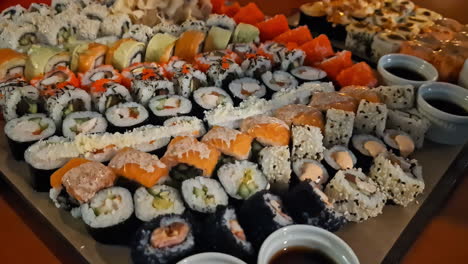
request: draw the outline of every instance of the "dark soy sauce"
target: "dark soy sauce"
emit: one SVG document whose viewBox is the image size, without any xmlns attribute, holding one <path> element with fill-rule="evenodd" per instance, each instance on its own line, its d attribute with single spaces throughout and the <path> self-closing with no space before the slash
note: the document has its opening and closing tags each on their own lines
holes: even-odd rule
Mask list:
<svg viewBox="0 0 468 264">
<path fill-rule="evenodd" d="M 404 79 L 416 81 L 426 81 L 427 79 L 426 77 L 419 73 L 415 71 L 402 67 L 389 67 L 385 69 L 392 74 Z"/>
<path fill-rule="evenodd" d="M 462 116 L 468 116 L 468 111 L 464 108 L 457 104 L 452 102 L 440 99 L 427 99 L 426 101 L 432 106 L 444 112 L 455 115 Z"/>
<path fill-rule="evenodd" d="M 336 264 L 336 262 L 323 252 L 319 250 L 306 247 L 296 246 L 298 247 L 289 247 L 282 250 L 276 253 L 269 262 L 269 264 Z"/>
</svg>

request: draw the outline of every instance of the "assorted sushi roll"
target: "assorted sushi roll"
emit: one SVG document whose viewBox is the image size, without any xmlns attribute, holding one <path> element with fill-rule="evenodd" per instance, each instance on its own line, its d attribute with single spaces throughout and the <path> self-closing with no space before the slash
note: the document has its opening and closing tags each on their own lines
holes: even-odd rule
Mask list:
<svg viewBox="0 0 468 264">
<path fill-rule="evenodd" d="M 326 122 L 324 136 L 324 146 L 329 147 L 336 145 L 340 145 L 347 146 L 352 136 L 354 124 L 355 114 L 352 112 L 334 109 L 329 109 L 326 113 Z"/>
<path fill-rule="evenodd" d="M 132 98 L 127 88 L 120 84 L 111 81 L 103 80 L 99 80 L 92 84 L 90 91 L 95 110 L 96 109 L 101 113 L 105 113 L 107 109 L 111 108 L 111 107 L 122 103 L 131 102 Z"/>
<path fill-rule="evenodd" d="M 291 74 L 295 77 L 302 82 L 317 81 L 326 81 L 327 77 L 327 73 L 324 71 L 320 69 L 312 67 L 306 66 L 299 66 L 301 67 L 297 67 L 292 70 L 291 69 Z"/>
<path fill-rule="evenodd" d="M 272 71 L 268 71 L 261 75 L 261 78 L 263 82 L 272 92 L 276 92 L 281 90 L 283 89 L 288 90 L 294 88 L 296 88 L 298 84 L 298 81 L 290 74 L 284 71 L 278 71 L 270 72 Z"/>
<path fill-rule="evenodd" d="M 400 130 L 389 129 L 385 131 L 383 139 L 386 145 L 396 154 L 405 158 L 411 155 L 416 149 L 416 145 L 414 141 L 410 135 Z"/>
<path fill-rule="evenodd" d="M 386 127 L 387 116 L 388 112 L 387 106 L 385 104 L 377 103 L 373 103 L 362 100 L 359 105 L 357 111 L 354 122 L 354 128 L 357 133 L 370 133 L 375 134 L 379 136 L 383 136 L 384 131 Z"/>
<path fill-rule="evenodd" d="M 291 136 L 292 146 L 291 155 L 293 161 L 304 159 L 322 160 L 323 158 L 325 148 L 323 145 L 323 136 L 320 129 L 316 127 L 312 126 L 305 125 L 303 126 L 293 125 L 292 130 Z"/>
<path fill-rule="evenodd" d="M 203 117 L 205 111 L 210 110 L 215 108 L 219 105 L 229 104 L 233 105 L 233 101 L 229 94 L 224 90 L 220 88 L 214 87 L 202 87 L 193 92 L 194 110 L 197 116 Z"/>
<path fill-rule="evenodd" d="M 270 147 L 266 147 L 261 150 L 258 155 L 258 163 L 261 170 L 266 177 L 270 185 L 270 190 L 273 192 L 283 194 L 289 190 L 289 186 L 292 172 L 291 165 L 291 158 L 290 151 L 288 146 L 274 146 Z"/>
<path fill-rule="evenodd" d="M 135 215 L 138 219 L 144 222 L 148 222 L 160 216 L 168 214 L 181 215 L 185 212 L 185 206 L 181 196 L 178 190 L 172 187 L 165 185 L 156 185 L 149 188 L 145 187 L 141 187 L 136 190 L 134 195 Z"/>
<path fill-rule="evenodd" d="M 204 135 L 201 141 L 215 148 L 220 151 L 223 155 L 234 158 L 236 160 L 245 160 L 249 158 L 251 153 L 251 146 L 253 139 L 253 137 L 245 133 L 240 132 L 240 131 L 224 127 L 218 126 L 214 126 Z"/>
<path fill-rule="evenodd" d="M 409 85 L 403 85 L 401 86 L 381 86 L 376 88 L 376 90 L 380 95 L 382 99 L 383 103 L 385 103 L 389 109 L 409 109 L 414 107 L 415 99 L 415 90 L 413 86 Z"/>
<path fill-rule="evenodd" d="M 13 89 L 6 89 L 4 96 L 4 104 L 2 107 L 3 112 L 3 116 L 6 121 L 21 117 L 28 114 L 34 114 L 42 112 L 43 108 L 42 104 L 40 100 L 40 96 L 39 92 L 35 87 L 31 86 L 23 86 L 21 87 L 17 87 Z"/>
<path fill-rule="evenodd" d="M 106 110 L 105 115 L 109 125 L 109 131 L 119 132 L 123 132 L 145 125 L 149 120 L 149 114 L 148 110 L 140 104 L 133 102 L 128 102 L 115 105 Z"/>
<path fill-rule="evenodd" d="M 185 201 L 190 209 L 200 213 L 213 213 L 219 205 L 224 205 L 225 207 L 228 203 L 228 196 L 219 182 L 213 179 L 201 176 L 199 176 L 194 178 L 186 180 L 182 182 L 181 191 Z"/>
<path fill-rule="evenodd" d="M 424 141 L 425 134 L 429 128 L 430 123 L 417 109 L 414 108 L 406 110 L 389 110 L 388 115 L 386 127 L 390 129 L 402 130 L 407 133 L 411 136 L 415 143 L 417 148 L 422 148 Z"/>
<path fill-rule="evenodd" d="M 152 114 L 155 121 L 161 123 L 170 118 L 183 115 L 188 115 L 192 110 L 192 104 L 190 100 L 182 96 L 176 95 L 159 95 L 161 96 L 156 96 L 150 100 L 148 104 L 148 108 L 150 109 Z"/>
<path fill-rule="evenodd" d="M 258 80 L 251 78 L 246 77 L 232 81 L 229 85 L 229 90 L 232 96 L 233 101 L 237 104 L 246 99 L 250 97 L 263 98 L 266 94 L 266 90 L 265 86 L 261 84 Z"/>
<path fill-rule="evenodd" d="M 325 167 L 327 168 L 329 175 L 334 175 L 337 171 L 351 169 L 355 167 L 357 160 L 356 156 L 347 147 L 336 145 L 324 151 L 324 155 Z"/>
<path fill-rule="evenodd" d="M 319 187 L 323 187 L 330 177 L 327 170 L 322 163 L 316 160 L 310 159 L 298 159 L 294 161 L 292 165 L 294 174 L 295 174 L 299 181 L 309 181 L 313 183 Z"/>
<path fill-rule="evenodd" d="M 370 167 L 373 163 L 373 159 L 377 157 L 378 155 L 387 151 L 387 146 L 383 141 L 376 137 L 370 134 L 356 134 L 351 139 L 350 149 L 355 155 L 357 159 L 356 167 L 361 168 L 364 172 L 368 172 Z"/>
<path fill-rule="evenodd" d="M 89 111 L 81 111 L 77 112 L 74 112 L 68 115 L 63 121 L 61 131 L 64 136 L 71 139 L 75 138 L 78 134 L 82 134 L 101 133 L 106 132 L 108 124 L 107 120 L 100 113 Z"/>
</svg>

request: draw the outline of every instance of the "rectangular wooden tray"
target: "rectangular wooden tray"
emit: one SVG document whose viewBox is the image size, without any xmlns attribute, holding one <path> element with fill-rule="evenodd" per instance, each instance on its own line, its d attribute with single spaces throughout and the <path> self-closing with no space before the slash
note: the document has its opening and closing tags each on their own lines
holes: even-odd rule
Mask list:
<svg viewBox="0 0 468 264">
<path fill-rule="evenodd" d="M 403 255 L 429 219 L 440 206 L 453 188 L 457 180 L 463 173 L 468 163 L 468 147 L 456 146 L 444 146 L 433 143 L 427 142 L 424 148 L 416 153 L 416 157 L 423 166 L 426 188 L 423 194 L 418 197 L 416 201 L 405 208 L 392 205 L 386 206 L 382 215 L 359 224 L 353 223 L 347 225 L 337 233 L 342 238 L 351 246 L 363 264 L 388 263 L 396 263 Z M 30 175 L 26 163 L 14 161 L 9 151 L 3 131 L 3 125 L 1 125 L 0 140 L 0 149 L 5 150 L 0 153 L 0 170 L 3 176 L 20 196 L 36 210 L 39 216 L 44 218 L 61 237 L 81 256 L 85 262 L 96 264 L 113 263 L 111 264 L 130 263 L 129 248 L 103 245 L 94 241 L 87 233 L 81 220 L 75 219 L 67 212 L 57 209 L 49 199 L 47 193 L 36 193 L 30 186 Z"/>
</svg>

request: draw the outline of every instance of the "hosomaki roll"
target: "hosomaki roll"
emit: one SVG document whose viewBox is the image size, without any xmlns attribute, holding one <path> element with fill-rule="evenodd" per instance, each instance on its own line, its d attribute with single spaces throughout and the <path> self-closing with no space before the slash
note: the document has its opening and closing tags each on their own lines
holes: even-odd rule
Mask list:
<svg viewBox="0 0 468 264">
<path fill-rule="evenodd" d="M 69 53 L 59 49 L 51 47 L 45 46 L 35 45 L 31 47 L 28 53 L 28 57 L 26 61 L 25 72 L 25 77 L 29 80 L 51 71 L 52 70 L 59 66 L 68 66 L 70 62 L 70 57 Z"/>
<path fill-rule="evenodd" d="M 46 73 L 45 75 L 36 77 L 31 80 L 31 84 L 37 88 L 41 90 L 48 86 L 55 86 L 61 84 L 69 84 L 76 87 L 80 87 L 80 82 L 76 75 L 68 68 L 64 66 L 59 66 L 54 69 Z"/>
<path fill-rule="evenodd" d="M 290 134 L 290 130 L 288 125 L 283 121 L 277 118 L 264 115 L 259 115 L 250 117 L 243 120 L 241 124 L 241 131 L 250 135 L 263 145 L 268 146 L 281 146 L 289 144 Z"/>
<path fill-rule="evenodd" d="M 178 38 L 168 33 L 158 33 L 153 36 L 149 42 L 147 46 L 145 57 L 145 61 L 149 62 L 153 62 L 164 63 L 168 62 L 173 53 L 175 44 Z"/>
<path fill-rule="evenodd" d="M 112 65 L 117 69 L 122 70 L 127 67 L 135 63 L 138 63 L 143 61 L 144 54 L 145 44 L 131 39 L 121 39 L 112 45 L 109 49 L 107 53 L 106 60 L 106 64 Z"/>
<path fill-rule="evenodd" d="M 165 154 L 161 160 L 170 168 L 170 175 L 173 179 L 182 180 L 201 175 L 209 177 L 212 175 L 218 161 L 220 154 L 218 150 L 204 143 L 200 142 L 196 138 L 179 136 L 175 138 L 171 141 Z"/>
<path fill-rule="evenodd" d="M 193 30 L 191 31 L 187 31 L 182 34 L 176 43 L 174 55 L 180 58 L 185 60 L 192 61 L 197 54 L 201 52 L 202 45 L 206 35 L 200 31 Z"/>
<path fill-rule="evenodd" d="M 226 193 L 221 185 L 217 180 L 199 176 L 194 178 L 186 180 L 182 182 L 181 191 L 185 201 L 190 208 L 194 211 L 198 213 L 212 213 L 216 210 L 217 206 L 221 205 L 226 206 L 228 203 L 228 197 Z"/>
<path fill-rule="evenodd" d="M 101 113 L 105 113 L 106 110 L 113 106 L 118 104 L 132 101 L 132 98 L 127 88 L 120 84 L 111 81 L 106 79 L 102 79 L 95 82 L 91 87 L 90 91 L 94 107 L 97 110 Z"/>
<path fill-rule="evenodd" d="M 105 62 L 105 58 L 108 47 L 104 45 L 96 43 L 85 43 L 76 46 L 71 52 L 71 62 L 70 66 L 71 70 L 77 72 L 84 73 L 101 65 Z"/>
<path fill-rule="evenodd" d="M 90 70 L 83 74 L 80 74 L 81 84 L 81 88 L 87 90 L 90 88 L 91 84 L 99 80 L 103 79 L 107 79 L 112 81 L 116 83 L 118 83 L 122 82 L 122 76 L 113 66 L 109 65 L 102 65 Z"/>
<path fill-rule="evenodd" d="M 10 49 L 0 49 L 0 82 L 13 78 L 20 77 L 24 76 L 25 65 L 27 56 L 14 50 Z"/>
<path fill-rule="evenodd" d="M 183 214 L 185 210 L 184 202 L 178 190 L 177 189 L 166 185 L 162 185 L 158 184 L 150 188 L 142 187 L 138 188 L 135 192 L 134 196 L 135 210 L 135 214 L 138 219 L 142 221 L 147 222 L 159 216 L 169 214 Z"/>
<path fill-rule="evenodd" d="M 219 126 L 215 126 L 203 137 L 202 142 L 207 144 L 217 149 L 225 155 L 233 157 L 238 160 L 243 160 L 248 159 L 250 155 L 251 145 L 253 138 L 249 135 L 233 129 Z"/>
<path fill-rule="evenodd" d="M 205 52 L 216 50 L 221 50 L 226 49 L 227 45 L 228 45 L 231 38 L 232 32 L 233 31 L 229 30 L 219 27 L 212 27 L 209 31 L 205 41 L 204 49 L 204 53 Z"/>
</svg>

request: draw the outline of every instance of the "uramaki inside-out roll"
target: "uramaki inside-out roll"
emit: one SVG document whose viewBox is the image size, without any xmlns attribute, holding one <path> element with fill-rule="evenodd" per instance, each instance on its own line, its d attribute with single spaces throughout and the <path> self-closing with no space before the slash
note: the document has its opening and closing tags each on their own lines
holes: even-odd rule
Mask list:
<svg viewBox="0 0 468 264">
<path fill-rule="evenodd" d="M 175 44 L 178 38 L 168 33 L 157 33 L 152 37 L 147 46 L 145 57 L 145 61 L 149 62 L 153 62 L 164 63 L 168 62 L 173 53 Z"/>
<path fill-rule="evenodd" d="M 27 56 L 14 50 L 10 49 L 0 49 L 0 82 L 6 81 L 6 80 L 18 77 L 23 77 L 24 73 L 26 61 Z"/>
<path fill-rule="evenodd" d="M 68 68 L 64 66 L 59 66 L 42 76 L 37 77 L 31 80 L 31 84 L 37 88 L 41 89 L 43 87 L 65 83 L 69 84 L 75 87 L 80 87 L 80 82 L 76 75 Z"/>
<path fill-rule="evenodd" d="M 35 45 L 31 47 L 28 53 L 28 57 L 26 61 L 25 72 L 25 77 L 29 80 L 44 74 L 51 71 L 59 66 L 68 66 L 70 62 L 70 57 L 69 53 L 59 49 L 51 47 Z"/>
<path fill-rule="evenodd" d="M 106 60 L 106 64 L 113 65 L 116 69 L 121 70 L 128 67 L 132 64 L 142 62 L 144 57 L 145 44 L 132 39 L 125 38 L 127 39 L 122 39 L 114 43 L 109 49 L 107 53 Z"/>
<path fill-rule="evenodd" d="M 123 78 L 122 80 L 122 84 L 128 88 L 131 88 L 132 84 L 132 80 L 137 76 L 141 76 L 143 80 L 150 79 L 152 79 L 149 77 L 157 77 L 161 76 L 165 73 L 164 72 L 162 67 L 158 66 L 158 64 L 154 62 L 148 62 L 144 63 L 135 63 L 124 69 L 121 72 Z M 153 76 L 153 75 L 157 75 L 158 76 Z"/>
<path fill-rule="evenodd" d="M 83 89 L 88 89 L 91 85 L 93 83 L 99 80 L 104 79 L 108 79 L 112 81 L 117 83 L 121 83 L 122 81 L 122 76 L 113 66 L 109 65 L 102 65 L 90 70 L 83 74 L 79 74 L 81 81 L 81 85 Z"/>
<path fill-rule="evenodd" d="M 101 65 L 105 63 L 105 58 L 108 48 L 108 46 L 97 43 L 85 43 L 76 46 L 71 53 L 71 62 L 70 66 L 71 70 L 77 72 L 84 73 Z"/>
<path fill-rule="evenodd" d="M 323 133 L 325 124 L 322 113 L 318 110 L 310 106 L 302 105 L 292 105 L 287 105 L 283 107 L 276 110 L 275 113 L 275 117 L 280 119 L 289 125 L 295 125 L 302 126 L 307 125 L 314 126 L 320 128 Z"/>
<path fill-rule="evenodd" d="M 277 118 L 264 115 L 258 115 L 256 116 L 250 117 L 243 120 L 241 124 L 241 131 L 246 133 L 250 135 L 263 145 L 270 146 L 285 146 L 289 144 L 290 138 L 290 130 L 288 125 L 282 120 Z"/>
<path fill-rule="evenodd" d="M 231 156 L 238 160 L 244 160 L 248 158 L 250 154 L 251 146 L 252 140 L 253 142 L 253 137 L 245 133 L 229 128 L 219 126 L 215 126 L 209 131 L 204 136 L 201 141 L 217 149 L 226 155 Z"/>
<path fill-rule="evenodd" d="M 189 61 L 193 60 L 197 54 L 201 52 L 203 42 L 205 39 L 205 33 L 195 30 L 191 30 L 183 33 L 177 41 L 176 43 L 174 55 L 182 59 Z"/>
</svg>

